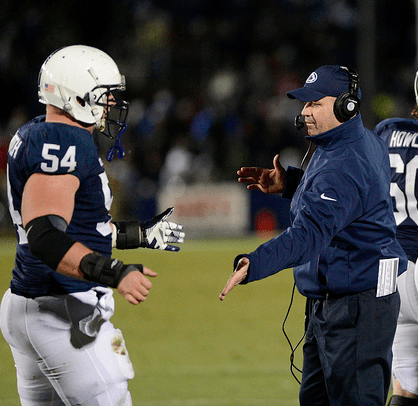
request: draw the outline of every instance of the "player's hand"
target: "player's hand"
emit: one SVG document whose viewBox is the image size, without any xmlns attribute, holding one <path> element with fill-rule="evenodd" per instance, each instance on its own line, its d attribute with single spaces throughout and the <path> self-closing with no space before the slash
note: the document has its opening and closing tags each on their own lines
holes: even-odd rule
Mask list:
<svg viewBox="0 0 418 406">
<path fill-rule="evenodd" d="M 149 268 L 143 267 L 143 274 L 139 270 L 130 272 L 121 280 L 117 288 L 118 292 L 130 303 L 136 305 L 143 301 L 145 301 L 147 297 L 152 286 L 151 281 L 146 278 L 146 276 L 155 277 L 158 275 Z"/>
<path fill-rule="evenodd" d="M 225 298 L 225 297 L 234 287 L 245 279 L 248 273 L 248 270 L 250 263 L 249 259 L 246 257 L 242 257 L 239 261 L 236 268 L 222 291 L 219 296 L 219 298 L 222 302 Z"/>
<path fill-rule="evenodd" d="M 181 248 L 168 244 L 177 243 L 183 243 L 185 235 L 183 231 L 183 226 L 172 222 L 168 222 L 167 219 L 173 212 L 175 208 L 171 207 L 166 210 L 162 213 L 158 215 L 146 222 L 141 224 L 142 233 L 145 241 L 140 245 L 148 248 L 157 249 L 175 252 L 179 251 Z"/>
<path fill-rule="evenodd" d="M 237 171 L 238 177 L 239 175 L 238 181 L 244 183 L 248 183 L 247 189 L 252 190 L 261 190 L 262 192 L 271 194 L 278 193 L 282 193 L 284 188 L 286 176 L 286 172 L 279 161 L 279 155 L 277 154 L 273 160 L 274 169 L 270 169 L 255 167 L 243 167 Z"/>
</svg>

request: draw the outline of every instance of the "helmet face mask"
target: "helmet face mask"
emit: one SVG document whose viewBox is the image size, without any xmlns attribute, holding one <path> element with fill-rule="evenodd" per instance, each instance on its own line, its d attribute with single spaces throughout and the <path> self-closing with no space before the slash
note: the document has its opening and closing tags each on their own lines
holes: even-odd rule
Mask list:
<svg viewBox="0 0 418 406">
<path fill-rule="evenodd" d="M 95 129 L 101 132 L 106 136 L 112 139 L 116 139 L 120 131 L 124 129 L 126 125 L 126 121 L 129 109 L 129 103 L 122 99 L 115 97 L 115 91 L 120 91 L 125 89 L 116 88 L 109 86 L 99 97 L 95 103 L 98 106 L 103 108 L 102 118 L 99 122 L 95 124 Z"/>
<path fill-rule="evenodd" d="M 74 45 L 59 49 L 50 55 L 41 67 L 38 80 L 38 89 L 39 101 L 44 104 L 49 104 L 64 110 L 76 120 L 85 124 L 90 124 L 110 138 L 117 138 L 120 131 L 124 129 L 127 116 L 129 103 L 121 99 L 117 99 L 113 96 L 113 92 L 125 90 L 125 77 L 121 75 L 117 66 L 111 57 L 99 49 L 87 46 Z"/>
</svg>

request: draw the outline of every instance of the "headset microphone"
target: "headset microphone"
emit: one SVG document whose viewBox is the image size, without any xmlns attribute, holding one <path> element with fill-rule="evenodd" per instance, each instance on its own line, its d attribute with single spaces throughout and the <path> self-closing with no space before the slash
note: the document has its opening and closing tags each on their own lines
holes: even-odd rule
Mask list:
<svg viewBox="0 0 418 406">
<path fill-rule="evenodd" d="M 297 130 L 301 130 L 305 125 L 305 117 L 302 115 L 298 115 L 295 117 L 294 124 Z"/>
</svg>

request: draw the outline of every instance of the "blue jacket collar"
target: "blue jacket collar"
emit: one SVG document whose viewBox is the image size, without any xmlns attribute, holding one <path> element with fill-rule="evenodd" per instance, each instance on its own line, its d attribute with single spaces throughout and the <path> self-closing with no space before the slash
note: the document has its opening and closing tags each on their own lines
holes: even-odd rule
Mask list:
<svg viewBox="0 0 418 406">
<path fill-rule="evenodd" d="M 363 136 L 363 132 L 364 128 L 360 112 L 358 115 L 353 118 L 332 129 L 320 134 L 312 136 L 307 136 L 306 139 L 313 142 L 315 145 L 320 146 L 325 149 L 334 149 L 349 142 L 352 142 Z"/>
</svg>

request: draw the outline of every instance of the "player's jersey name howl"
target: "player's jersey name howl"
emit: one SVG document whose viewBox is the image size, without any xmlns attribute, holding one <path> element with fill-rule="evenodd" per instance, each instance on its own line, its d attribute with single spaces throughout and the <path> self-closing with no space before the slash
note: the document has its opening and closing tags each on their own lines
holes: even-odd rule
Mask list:
<svg viewBox="0 0 418 406">
<path fill-rule="evenodd" d="M 418 148 L 418 132 L 399 131 L 395 130 L 394 132 L 393 130 L 390 140 L 389 147 L 411 147 Z"/>
</svg>

